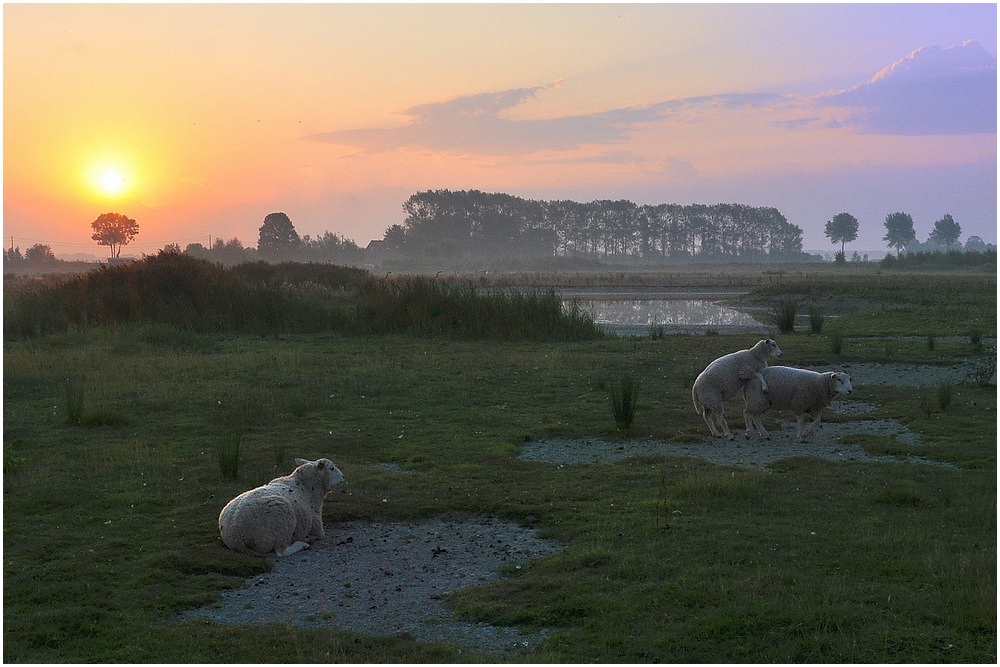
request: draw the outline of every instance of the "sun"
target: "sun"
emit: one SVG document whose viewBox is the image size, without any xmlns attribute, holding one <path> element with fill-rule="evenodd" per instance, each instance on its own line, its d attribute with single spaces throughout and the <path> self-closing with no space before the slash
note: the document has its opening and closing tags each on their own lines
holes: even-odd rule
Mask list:
<svg viewBox="0 0 1000 667">
<path fill-rule="evenodd" d="M 126 185 L 126 179 L 119 171 L 113 170 L 106 170 L 100 174 L 99 181 L 101 191 L 108 195 L 118 195 L 123 191 Z"/>
</svg>

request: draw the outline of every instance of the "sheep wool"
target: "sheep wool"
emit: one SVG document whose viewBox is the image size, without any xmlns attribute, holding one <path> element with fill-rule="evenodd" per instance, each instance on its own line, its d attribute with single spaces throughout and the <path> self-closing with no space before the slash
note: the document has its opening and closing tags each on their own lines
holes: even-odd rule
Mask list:
<svg viewBox="0 0 1000 667">
<path fill-rule="evenodd" d="M 763 437 L 770 440 L 770 435 L 762 425 L 760 417 L 768 409 L 792 411 L 797 417 L 797 440 L 802 443 L 818 427 L 823 409 L 827 407 L 837 395 L 848 395 L 852 393 L 851 377 L 844 372 L 823 372 L 780 366 L 773 366 L 760 371 L 768 387 L 767 394 L 762 391 L 760 382 L 756 378 L 747 382 L 743 390 L 745 403 L 744 414 L 747 440 L 752 437 L 752 426 Z M 815 417 L 807 428 L 804 423 L 806 413 Z"/>
<path fill-rule="evenodd" d="M 767 392 L 767 384 L 759 372 L 767 366 L 768 357 L 781 357 L 782 353 L 776 342 L 770 338 L 758 342 L 751 348 L 727 354 L 711 362 L 696 379 L 692 388 L 692 395 L 695 411 L 703 417 L 713 437 L 721 436 L 714 423 L 719 424 L 726 439 L 732 440 L 734 436 L 730 430 L 724 416 L 723 409 L 725 400 L 739 391 L 750 378 L 757 378 Z"/>
<path fill-rule="evenodd" d="M 224 507 L 219 516 L 219 528 L 222 541 L 230 549 L 257 556 L 277 555 L 286 556 L 308 547 L 312 542 L 325 536 L 322 518 L 322 509 L 325 496 L 334 486 L 344 481 L 343 473 L 327 458 L 311 461 L 296 458 L 297 468 L 289 475 L 276 478 L 267 484 L 245 492 L 233 499 Z"/>
</svg>

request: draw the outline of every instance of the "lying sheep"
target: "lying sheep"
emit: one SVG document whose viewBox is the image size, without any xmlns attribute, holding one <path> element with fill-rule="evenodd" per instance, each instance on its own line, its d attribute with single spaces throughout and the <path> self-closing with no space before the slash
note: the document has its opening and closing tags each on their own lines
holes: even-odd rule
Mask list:
<svg viewBox="0 0 1000 667">
<path fill-rule="evenodd" d="M 766 395 L 761 389 L 760 381 L 752 379 L 746 383 L 743 390 L 745 402 L 744 415 L 747 439 L 751 439 L 751 424 L 756 427 L 759 434 L 769 439 L 769 434 L 762 425 L 760 415 L 769 409 L 793 411 L 797 417 L 797 441 L 802 442 L 819 426 L 822 411 L 839 394 L 848 395 L 852 393 L 851 377 L 844 372 L 820 372 L 781 366 L 773 366 L 762 370 L 761 374 L 767 386 Z M 804 429 L 804 417 L 807 413 L 816 415 L 813 422 Z"/>
<path fill-rule="evenodd" d="M 767 384 L 759 372 L 767 366 L 767 360 L 769 356 L 780 357 L 782 353 L 775 341 L 771 339 L 758 341 L 752 348 L 725 355 L 711 362 L 696 379 L 692 388 L 692 398 L 696 412 L 702 415 L 714 437 L 720 436 L 713 420 L 719 423 L 726 438 L 731 441 L 734 436 L 730 431 L 723 412 L 723 404 L 726 398 L 735 394 L 750 378 L 758 378 L 767 392 Z"/>
<path fill-rule="evenodd" d="M 343 473 L 329 460 L 324 457 L 314 462 L 296 458 L 298 467 L 289 475 L 274 479 L 267 484 L 245 492 L 233 499 L 224 507 L 219 516 L 219 528 L 222 541 L 227 547 L 240 552 L 260 556 L 270 555 L 287 556 L 309 546 L 311 542 L 325 536 L 322 518 L 322 507 L 325 496 L 333 487 L 344 480 Z"/>
</svg>

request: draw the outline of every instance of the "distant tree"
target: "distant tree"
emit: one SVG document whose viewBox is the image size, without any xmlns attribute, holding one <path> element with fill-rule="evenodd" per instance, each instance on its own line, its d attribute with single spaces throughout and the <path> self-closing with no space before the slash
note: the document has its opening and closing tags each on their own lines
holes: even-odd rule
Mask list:
<svg viewBox="0 0 1000 667">
<path fill-rule="evenodd" d="M 288 259 L 296 253 L 301 245 L 301 241 L 289 217 L 284 212 L 276 212 L 267 215 L 259 229 L 258 252 L 264 259 Z"/>
<path fill-rule="evenodd" d="M 106 245 L 110 247 L 111 257 L 115 258 L 119 257 L 122 247 L 133 239 L 138 233 L 139 229 L 136 221 L 118 213 L 111 212 L 100 215 L 92 224 L 93 232 L 92 238 L 100 245 Z"/>
<path fill-rule="evenodd" d="M 20 251 L 19 247 L 14 247 L 4 251 L 3 262 L 15 265 L 22 263 L 25 260 Z M 977 236 L 972 238 L 978 238 Z"/>
<path fill-rule="evenodd" d="M 25 251 L 24 257 L 27 262 L 33 264 L 40 264 L 53 263 L 57 260 L 50 246 L 41 244 L 36 244 Z"/>
<path fill-rule="evenodd" d="M 985 252 L 987 249 L 987 245 L 979 235 L 973 235 L 968 238 L 965 245 L 965 250 L 968 252 Z"/>
<path fill-rule="evenodd" d="M 836 215 L 826 223 L 825 231 L 825 235 L 829 237 L 832 243 L 841 242 L 842 246 L 841 253 L 841 257 L 845 257 L 845 243 L 856 240 L 859 226 L 858 220 L 851 214 L 844 212 Z"/>
<path fill-rule="evenodd" d="M 887 216 L 884 224 L 887 232 L 883 239 L 887 244 L 889 248 L 895 248 L 898 256 L 910 243 L 916 240 L 916 235 L 914 230 L 912 217 L 908 214 L 900 212 L 895 212 Z"/>
<path fill-rule="evenodd" d="M 946 250 L 956 243 L 961 234 L 961 226 L 954 220 L 950 214 L 946 214 L 943 218 L 935 222 L 934 227 L 929 236 L 929 240 L 941 246 Z"/>
<path fill-rule="evenodd" d="M 181 254 L 181 249 L 178 243 L 170 243 L 166 244 L 162 250 L 163 253 L 174 254 Z"/>
</svg>

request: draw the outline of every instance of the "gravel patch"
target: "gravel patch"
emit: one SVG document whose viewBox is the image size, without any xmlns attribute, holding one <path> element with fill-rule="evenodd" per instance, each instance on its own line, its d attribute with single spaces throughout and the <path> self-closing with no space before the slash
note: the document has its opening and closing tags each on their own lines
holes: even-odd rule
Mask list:
<svg viewBox="0 0 1000 667">
<path fill-rule="evenodd" d="M 562 545 L 537 537 L 534 530 L 493 518 L 468 521 L 430 520 L 412 523 L 378 523 L 355 521 L 327 526 L 327 536 L 310 548 L 283 559 L 272 558 L 273 571 L 248 579 L 242 588 L 221 592 L 221 603 L 186 612 L 183 619 L 206 619 L 219 624 L 260 624 L 277 622 L 300 627 L 340 629 L 379 635 L 408 634 L 419 640 L 453 643 L 482 653 L 507 656 L 538 645 L 552 630 L 524 632 L 518 628 L 458 621 L 443 598 L 453 591 L 499 578 L 503 567 L 515 567 L 559 550 Z"/>
<path fill-rule="evenodd" d="M 872 363 L 855 362 L 832 365 L 808 367 L 818 372 L 839 371 L 849 373 L 854 385 L 901 386 L 915 387 L 926 386 L 936 386 L 939 382 L 944 381 L 956 384 L 964 381 L 975 364 L 967 363 L 945 366 L 905 363 Z"/>
</svg>

